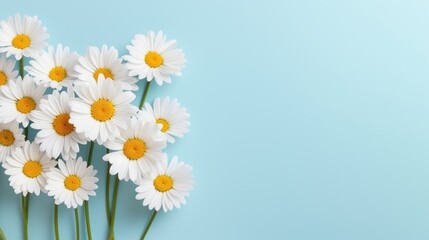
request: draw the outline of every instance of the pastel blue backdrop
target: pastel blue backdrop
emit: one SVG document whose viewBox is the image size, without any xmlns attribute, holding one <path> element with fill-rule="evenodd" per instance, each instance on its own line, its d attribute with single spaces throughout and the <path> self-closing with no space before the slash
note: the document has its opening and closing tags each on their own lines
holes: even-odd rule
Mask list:
<svg viewBox="0 0 429 240">
<path fill-rule="evenodd" d="M 185 207 L 167 214 L 162 214 L 156 219 L 147 239 L 210 240 L 267 239 L 314 240 L 421 240 L 429 238 L 429 2 L 421 0 L 323 0 L 281 1 L 277 0 L 157 1 L 128 0 L 120 1 L 55 1 L 41 0 L 33 1 L 16 0 L 2 2 L 0 10 L 0 19 L 16 13 L 38 15 L 51 35 L 50 44 L 62 43 L 83 54 L 89 45 L 99 46 L 106 44 L 116 46 L 123 54 L 134 34 L 162 30 L 171 38 L 176 39 L 187 55 L 188 63 L 181 78 L 174 78 L 171 85 L 151 88 L 148 100 L 153 100 L 155 96 L 175 96 L 190 111 L 192 124 L 190 133 L 167 149 L 169 153 L 194 166 L 195 187 Z M 147 222 L 149 213 L 134 197 L 134 186 L 130 183 L 121 185 L 116 230 L 117 239 L 138 239 Z M 21 239 L 22 228 L 19 199 L 8 186 L 6 177 L 0 173 L 0 223 L 10 240 Z M 30 230 L 31 239 L 53 239 L 52 222 L 52 200 L 44 196 L 31 199 Z M 96 198 L 90 201 L 94 239 L 105 239 L 107 225 L 104 208 L 104 188 L 100 187 Z M 60 207 L 62 239 L 74 239 L 73 211 Z M 104 186 L 105 163 L 99 160 L 103 150 L 99 146 L 94 161 Z"/>
</svg>

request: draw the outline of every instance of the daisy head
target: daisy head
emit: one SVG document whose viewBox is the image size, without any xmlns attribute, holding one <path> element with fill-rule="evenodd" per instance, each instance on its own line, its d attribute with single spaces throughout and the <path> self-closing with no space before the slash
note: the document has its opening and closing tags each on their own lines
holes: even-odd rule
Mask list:
<svg viewBox="0 0 429 240">
<path fill-rule="evenodd" d="M 126 46 L 130 54 L 123 57 L 127 62 L 127 67 L 129 68 L 131 76 L 138 76 L 139 80 L 146 78 L 148 82 L 154 78 L 158 85 L 162 85 L 164 82 L 171 83 L 171 75 L 181 76 L 181 69 L 185 66 L 185 56 L 182 50 L 176 48 L 176 41 L 174 40 L 167 41 L 166 36 L 159 32 L 155 35 L 155 32 L 150 32 L 146 35 L 139 34 L 131 41 L 132 45 Z"/>
<path fill-rule="evenodd" d="M 13 150 L 10 156 L 6 157 L 6 161 L 2 163 L 5 169 L 5 173 L 10 176 L 9 178 L 10 186 L 12 186 L 16 194 L 23 193 L 24 197 L 29 193 L 34 193 L 39 196 L 40 191 L 45 192 L 46 180 L 46 174 L 52 167 L 56 166 L 57 162 L 49 157 L 44 153 L 40 151 L 38 144 L 26 141 L 22 147 L 18 147 Z"/>
<path fill-rule="evenodd" d="M 114 151 L 104 156 L 103 160 L 111 162 L 110 174 L 113 175 L 118 174 L 118 179 L 127 181 L 130 179 L 134 181 L 140 180 L 143 173 L 148 171 L 156 165 L 162 158 L 162 151 L 166 146 L 165 140 L 164 136 L 160 133 L 159 128 L 154 122 L 147 122 L 133 118 L 129 122 L 129 128 L 122 130 L 119 136 L 113 140 L 107 141 L 104 145 L 108 148 Z"/>
<path fill-rule="evenodd" d="M 83 133 L 86 138 L 92 141 L 97 140 L 98 144 L 102 144 L 108 140 L 112 140 L 119 135 L 121 129 L 125 129 L 127 126 L 126 121 L 132 116 L 136 114 L 137 108 L 131 104 L 135 97 L 134 93 L 127 91 L 122 91 L 121 87 L 114 80 L 108 79 L 104 79 L 104 76 L 100 76 L 97 82 L 91 80 L 87 86 L 75 86 L 75 92 L 79 98 L 70 101 L 71 110 L 69 122 L 75 126 L 78 133 Z"/>
<path fill-rule="evenodd" d="M 58 158 L 61 153 L 62 158 L 66 160 L 71 159 L 76 159 L 77 153 L 79 150 L 79 144 L 84 144 L 86 143 L 84 135 L 75 131 L 74 125 L 69 122 L 71 109 L 69 104 L 70 98 L 66 92 L 62 92 L 54 91 L 53 93 L 47 96 L 47 99 L 42 99 L 39 105 L 39 109 L 34 111 L 31 116 L 32 123 L 31 127 L 39 130 L 34 141 L 40 144 L 40 149 L 46 152 L 49 157 Z"/>
<path fill-rule="evenodd" d="M 19 124 L 16 122 L 9 122 L 11 123 L 1 124 L 0 122 L 0 163 L 6 161 L 6 157 L 10 156 L 11 153 L 15 148 L 24 146 L 25 138 L 23 134 L 23 129 L 19 128 Z"/>
<path fill-rule="evenodd" d="M 14 70 L 16 62 L 13 60 L 7 60 L 5 55 L 4 54 L 0 54 L 0 86 L 6 85 L 10 80 L 16 79 L 18 73 L 19 72 Z"/>
<path fill-rule="evenodd" d="M 92 166 L 88 167 L 86 162 L 80 157 L 76 160 L 69 160 L 65 162 L 61 160 L 58 161 L 58 168 L 51 168 L 51 171 L 47 173 L 47 181 L 46 190 L 48 191 L 48 195 L 54 197 L 56 206 L 63 203 L 69 208 L 71 207 L 76 208 L 83 205 L 83 201 L 88 201 L 90 196 L 96 196 L 95 190 L 99 187 L 95 184 L 99 181 L 95 176 L 97 172 Z"/>
<path fill-rule="evenodd" d="M 16 81 L 10 81 L 9 84 L 1 88 L 0 89 L 0 123 L 8 123 L 14 121 L 22 123 L 24 127 L 27 127 L 29 123 L 29 118 L 32 113 L 38 105 L 46 89 L 45 87 L 41 86 L 36 86 L 34 80 L 28 74 L 22 80 L 19 76 Z"/>
<path fill-rule="evenodd" d="M 94 47 L 89 47 L 88 52 L 86 57 L 79 57 L 79 64 L 75 67 L 76 73 L 77 78 L 76 85 L 81 84 L 86 84 L 89 82 L 98 81 L 101 74 L 105 79 L 109 78 L 117 82 L 121 83 L 121 87 L 125 90 L 137 90 L 138 88 L 136 84 L 137 79 L 129 76 L 127 67 L 122 63 L 122 59 L 118 57 L 118 50 L 113 47 L 108 48 L 106 45 L 103 45 L 101 49 Z"/>
<path fill-rule="evenodd" d="M 22 56 L 29 57 L 33 58 L 38 56 L 43 48 L 47 46 L 47 43 L 44 41 L 49 37 L 46 32 L 46 28 L 42 26 L 41 22 L 37 16 L 26 16 L 22 17 L 18 14 L 14 17 L 10 17 L 6 20 L 0 22 L 0 52 L 6 52 L 7 57 L 14 55 L 16 60 L 20 60 Z"/>
<path fill-rule="evenodd" d="M 193 179 L 191 173 L 193 167 L 177 161 L 177 157 L 173 157 L 172 161 L 168 165 L 167 160 L 166 154 L 160 164 L 150 172 L 144 174 L 144 176 L 141 181 L 140 180 L 136 189 L 137 194 L 136 197 L 137 200 L 143 200 L 143 205 L 148 206 L 150 210 L 154 209 L 158 212 L 162 208 L 165 212 L 173 210 L 174 207 L 178 208 L 182 205 L 186 204 L 185 198 L 193 188 Z"/>
<path fill-rule="evenodd" d="M 145 108 L 138 113 L 138 117 L 143 119 L 157 123 L 161 127 L 160 131 L 164 134 L 168 142 L 172 143 L 176 142 L 175 141 L 174 137 L 183 137 L 184 133 L 188 132 L 188 128 L 191 123 L 187 120 L 190 116 L 187 112 L 186 108 L 181 107 L 176 98 L 172 100 L 168 97 L 167 97 L 162 100 L 159 98 L 155 99 L 153 107 L 147 103 L 145 104 Z"/>
<path fill-rule="evenodd" d="M 26 66 L 26 71 L 33 77 L 37 85 L 41 84 L 46 87 L 50 87 L 55 89 L 60 90 L 64 87 L 70 86 L 75 78 L 71 76 L 75 75 L 74 70 L 75 65 L 77 64 L 78 54 L 74 52 L 70 52 L 68 47 L 63 48 L 60 43 L 55 50 L 52 46 L 48 48 L 48 52 L 43 51 L 43 53 L 35 59 L 30 61 L 30 66 Z"/>
</svg>

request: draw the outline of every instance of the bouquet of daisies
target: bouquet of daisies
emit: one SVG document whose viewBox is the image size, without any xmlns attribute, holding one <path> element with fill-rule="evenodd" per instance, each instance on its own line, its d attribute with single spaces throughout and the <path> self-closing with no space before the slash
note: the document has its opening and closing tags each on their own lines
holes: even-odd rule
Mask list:
<svg viewBox="0 0 429 240">
<path fill-rule="evenodd" d="M 120 58 L 115 47 L 89 47 L 85 56 L 81 56 L 60 44 L 54 47 L 48 46 L 46 29 L 37 17 L 15 15 L 0 23 L 0 162 L 15 193 L 22 195 L 21 203 L 22 209 L 24 238 L 28 239 L 28 217 L 30 205 L 30 196 L 39 196 L 41 192 L 54 198 L 54 236 L 59 240 L 58 219 L 58 205 L 62 204 L 74 209 L 76 222 L 76 238 L 80 237 L 78 208 L 84 206 L 87 238 L 92 240 L 89 203 L 90 197 L 96 196 L 100 176 L 91 164 L 95 143 L 106 147 L 106 153 L 102 158 L 108 166 L 108 172 L 102 175 L 106 180 L 106 214 L 109 225 L 108 239 L 114 239 L 114 226 L 118 191 L 121 181 L 131 181 L 136 184 L 136 198 L 153 212 L 141 238 L 144 239 L 158 211 L 170 211 L 186 203 L 185 198 L 193 188 L 192 168 L 174 157 L 169 160 L 163 150 L 188 131 L 189 115 L 176 99 L 167 98 L 156 98 L 152 104 L 145 102 L 151 84 L 155 82 L 160 86 L 171 81 L 171 76 L 180 76 L 186 61 L 182 50 L 176 48 L 176 40 L 167 41 L 162 32 L 136 35 L 127 48 L 128 54 Z M 78 156 L 82 146 L 89 143 L 89 152 L 86 159 Z M 135 92 L 143 90 L 139 107 L 133 106 L 132 102 L 136 97 Z M 139 89 L 136 83 L 141 80 L 146 82 L 145 89 Z M 34 139 L 29 139 L 29 130 L 35 133 Z M 7 238 L 0 228 L 0 240 Z M 110 197 L 111 187 L 114 193 Z"/>
</svg>

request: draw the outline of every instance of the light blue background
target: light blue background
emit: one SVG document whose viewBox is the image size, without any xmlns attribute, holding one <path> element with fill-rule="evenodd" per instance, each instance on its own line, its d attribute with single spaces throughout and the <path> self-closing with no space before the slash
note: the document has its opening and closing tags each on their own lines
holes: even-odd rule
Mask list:
<svg viewBox="0 0 429 240">
<path fill-rule="evenodd" d="M 114 45 L 123 53 L 133 34 L 162 29 L 171 38 L 176 38 L 187 55 L 188 63 L 181 78 L 174 78 L 171 85 L 152 88 L 149 96 L 175 96 L 192 114 L 191 132 L 167 150 L 193 166 L 196 187 L 184 208 L 161 215 L 156 220 L 147 239 L 212 240 L 216 239 L 367 240 L 421 240 L 429 238 L 429 2 L 422 0 L 322 0 L 282 1 L 278 0 L 156 1 L 128 0 L 116 1 L 33 1 L 15 0 L 2 2 L 0 10 L 1 19 L 16 13 L 39 15 L 51 35 L 50 44 L 62 43 L 84 54 L 87 45 Z M 116 231 L 117 239 L 138 239 L 147 221 L 148 212 L 134 197 L 133 184 L 123 184 L 120 193 Z M 8 186 L 6 177 L 0 173 L 0 223 L 10 240 L 20 239 L 22 230 L 19 199 Z M 30 239 L 53 239 L 52 222 L 52 200 L 44 196 L 33 199 L 30 214 Z M 94 239 L 105 239 L 107 224 L 104 209 L 104 186 L 90 202 Z M 74 239 L 73 212 L 61 207 L 61 239 Z M 105 171 L 105 163 L 99 160 L 102 150 L 98 148 L 99 153 L 94 160 L 102 179 Z"/>
</svg>

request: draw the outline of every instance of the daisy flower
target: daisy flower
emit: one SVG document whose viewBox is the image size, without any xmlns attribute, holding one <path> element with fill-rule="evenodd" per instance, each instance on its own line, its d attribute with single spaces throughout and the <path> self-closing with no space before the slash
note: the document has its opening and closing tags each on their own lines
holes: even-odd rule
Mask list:
<svg viewBox="0 0 429 240">
<path fill-rule="evenodd" d="M 59 44 L 55 51 L 53 47 L 48 47 L 48 52 L 43 51 L 41 55 L 33 60 L 30 61 L 30 66 L 26 66 L 26 71 L 33 77 L 37 85 L 41 84 L 46 87 L 50 87 L 55 89 L 60 90 L 64 87 L 70 86 L 75 78 L 71 76 L 75 75 L 74 68 L 77 62 L 79 56 L 76 52 L 71 52 L 67 47 L 63 48 L 61 44 Z"/>
<path fill-rule="evenodd" d="M 8 80 L 16 79 L 17 75 L 18 75 L 18 71 L 14 71 L 15 65 L 16 62 L 13 60 L 7 60 L 5 55 L 4 54 L 0 54 L 0 86 L 5 85 L 10 81 Z"/>
<path fill-rule="evenodd" d="M 46 28 L 42 26 L 41 20 L 40 22 L 37 16 L 25 16 L 21 18 L 21 16 L 17 14 L 15 17 L 10 17 L 6 20 L 0 22 L 0 52 L 6 52 L 7 57 L 14 55 L 16 60 L 20 60 L 22 56 L 35 58 L 41 53 L 41 50 L 48 45 L 45 41 L 49 36 L 46 32 Z"/>
<path fill-rule="evenodd" d="M 87 163 L 80 157 L 76 160 L 70 160 L 65 162 L 61 160 L 58 161 L 59 168 L 51 168 L 51 171 L 47 173 L 47 181 L 46 190 L 48 191 L 48 195 L 54 197 L 56 206 L 63 203 L 69 208 L 71 207 L 76 208 L 83 205 L 83 201 L 88 201 L 90 196 L 96 196 L 95 190 L 99 187 L 95 184 L 100 180 L 95 176 L 97 172 L 92 166 L 87 167 Z"/>
<path fill-rule="evenodd" d="M 71 110 L 69 122 L 73 124 L 76 128 L 76 132 L 83 133 L 86 138 L 92 141 L 97 140 L 97 144 L 102 144 L 108 140 L 112 140 L 119 135 L 120 130 L 127 127 L 126 121 L 137 112 L 137 108 L 131 104 L 135 97 L 134 93 L 127 91 L 122 91 L 121 87 L 117 83 L 110 79 L 106 79 L 101 75 L 97 82 L 91 80 L 87 86 L 75 86 L 75 93 L 80 97 L 70 101 Z"/>
<path fill-rule="evenodd" d="M 161 164 L 151 172 L 145 173 L 143 179 L 137 184 L 139 185 L 136 189 L 137 194 L 136 197 L 137 200 L 143 200 L 143 206 L 148 206 L 150 210 L 154 209 L 158 212 L 162 208 L 165 212 L 173 210 L 173 207 L 180 208 L 180 205 L 185 205 L 186 203 L 185 197 L 189 196 L 189 192 L 193 189 L 193 181 L 191 173 L 193 167 L 177 161 L 177 157 L 173 157 L 172 161 L 167 165 L 167 157 L 165 154 Z"/>
<path fill-rule="evenodd" d="M 101 49 L 94 47 L 89 47 L 88 52 L 86 57 L 79 57 L 79 64 L 75 67 L 77 80 L 75 85 L 82 84 L 87 84 L 88 82 L 97 81 L 100 75 L 104 76 L 105 79 L 109 78 L 115 81 L 120 82 L 124 90 L 137 90 L 138 88 L 136 84 L 137 79 L 129 76 L 127 67 L 122 63 L 122 59 L 118 57 L 118 51 L 113 47 L 108 48 L 106 45 L 103 45 Z"/>
<path fill-rule="evenodd" d="M 19 76 L 16 81 L 10 81 L 9 84 L 1 88 L 0 89 L 0 123 L 8 123 L 13 121 L 17 121 L 18 123 L 22 123 L 24 127 L 27 127 L 29 123 L 29 117 L 33 111 L 36 108 L 46 89 L 42 86 L 36 86 L 34 80 L 28 75 L 26 75 L 23 80 Z"/>
<path fill-rule="evenodd" d="M 4 124 L 0 124 L 0 163 L 5 161 L 7 156 L 9 156 L 11 153 L 15 148 L 23 146 L 25 141 L 25 138 L 23 134 L 23 129 L 19 128 L 19 124 L 16 122 L 12 122 Z"/>
<path fill-rule="evenodd" d="M 133 118 L 129 122 L 129 128 L 122 130 L 119 136 L 113 140 L 107 141 L 104 146 L 114 151 L 104 156 L 102 160 L 109 161 L 112 165 L 110 169 L 110 174 L 113 175 L 118 174 L 118 179 L 127 181 L 130 179 L 133 181 L 139 180 L 144 172 L 149 171 L 162 157 L 162 151 L 166 146 L 165 139 L 159 130 L 159 127 L 155 124 L 151 122 L 147 122 Z"/>
<path fill-rule="evenodd" d="M 61 153 L 62 158 L 66 160 L 71 159 L 76 159 L 77 153 L 79 150 L 79 144 L 84 144 L 86 143 L 84 135 L 76 132 L 74 125 L 69 122 L 71 109 L 69 104 L 70 98 L 66 92 L 62 92 L 54 91 L 52 94 L 47 96 L 47 99 L 42 99 L 39 106 L 39 110 L 34 110 L 31 116 L 32 123 L 30 127 L 40 130 L 36 135 L 35 142 L 40 144 L 40 149 L 46 152 L 49 157 L 58 158 Z"/>
<path fill-rule="evenodd" d="M 38 144 L 26 141 L 22 147 L 18 147 L 13 150 L 10 156 L 6 157 L 6 161 L 2 163 L 5 169 L 5 173 L 10 176 L 9 178 L 10 186 L 12 186 L 16 194 L 23 193 L 24 197 L 29 193 L 34 193 L 39 196 L 40 191 L 45 192 L 46 180 L 46 174 L 51 168 L 56 166 L 57 162 L 49 157 L 44 153 L 40 151 Z"/>
<path fill-rule="evenodd" d="M 166 37 L 159 31 L 155 36 L 155 32 L 149 32 L 146 36 L 141 34 L 135 35 L 135 38 L 131 41 L 132 45 L 126 46 L 130 54 L 123 57 L 127 62 L 128 60 L 127 66 L 130 71 L 130 76 L 138 76 L 138 78 L 142 79 L 146 78 L 149 82 L 153 79 L 161 86 L 164 82 L 171 83 L 171 75 L 181 76 L 181 69 L 185 66 L 185 55 L 181 49 L 176 49 L 176 41 L 174 40 L 166 41 Z"/>
<path fill-rule="evenodd" d="M 153 107 L 147 103 L 145 104 L 145 108 L 138 113 L 138 117 L 147 120 L 155 122 L 161 126 L 161 131 L 165 136 L 168 142 L 172 143 L 176 142 L 173 136 L 178 137 L 183 137 L 184 133 L 188 132 L 188 128 L 190 124 L 187 120 L 190 116 L 187 112 L 186 108 L 181 107 L 176 98 L 172 100 L 168 97 L 167 97 L 162 100 L 159 98 L 155 99 Z"/>
</svg>

